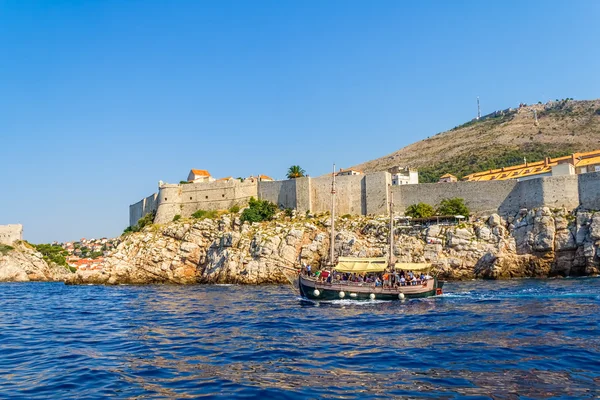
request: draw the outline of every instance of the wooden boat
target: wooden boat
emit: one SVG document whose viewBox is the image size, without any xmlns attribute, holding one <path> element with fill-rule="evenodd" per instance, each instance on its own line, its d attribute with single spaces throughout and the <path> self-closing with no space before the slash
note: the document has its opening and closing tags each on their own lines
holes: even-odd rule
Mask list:
<svg viewBox="0 0 600 400">
<path fill-rule="evenodd" d="M 301 296 L 313 300 L 335 300 L 340 299 L 363 300 L 400 300 L 404 299 L 428 297 L 442 294 L 443 281 L 438 281 L 437 277 L 431 277 L 423 282 L 413 283 L 408 281 L 405 286 L 377 286 L 373 283 L 341 281 L 334 279 L 329 282 L 319 278 L 302 275 L 299 278 L 299 288 Z M 389 271 L 387 260 L 383 258 L 362 258 L 340 257 L 333 271 L 342 272 L 349 272 L 361 274 L 376 273 Z M 428 264 L 406 263 L 398 263 L 394 266 L 396 271 L 400 270 L 417 272 L 428 271 L 432 266 Z"/>
<path fill-rule="evenodd" d="M 313 300 L 335 300 L 339 299 L 362 300 L 402 300 L 406 298 L 418 298 L 434 296 L 442 294 L 443 281 L 438 281 L 437 277 L 428 276 L 431 269 L 431 264 L 421 263 L 396 263 L 393 254 L 394 245 L 393 210 L 393 197 L 390 185 L 389 190 L 390 200 L 389 204 L 390 220 L 389 258 L 382 257 L 374 258 L 346 257 L 339 257 L 336 264 L 330 263 L 328 274 L 339 275 L 334 273 L 374 274 L 386 272 L 388 276 L 396 274 L 398 270 L 427 273 L 428 279 L 416 282 L 408 282 L 404 285 L 391 285 L 390 280 L 377 287 L 375 283 L 345 281 L 331 278 L 324 279 L 306 274 L 299 276 L 298 281 L 299 292 L 302 297 Z M 335 222 L 335 164 L 332 182 L 331 231 L 329 261 L 334 260 Z"/>
</svg>

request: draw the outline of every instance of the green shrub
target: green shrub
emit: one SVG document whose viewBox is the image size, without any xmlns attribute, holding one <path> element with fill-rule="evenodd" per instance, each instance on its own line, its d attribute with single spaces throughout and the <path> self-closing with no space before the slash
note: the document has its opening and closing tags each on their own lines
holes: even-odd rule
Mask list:
<svg viewBox="0 0 600 400">
<path fill-rule="evenodd" d="M 4 255 L 13 250 L 15 249 L 13 247 L 8 245 L 0 244 L 0 254 Z"/>
<path fill-rule="evenodd" d="M 183 181 L 183 180 L 178 183 L 180 184 L 191 184 L 192 182 L 187 181 Z"/>
<path fill-rule="evenodd" d="M 449 199 L 443 199 L 438 207 L 437 212 L 438 215 L 462 215 L 468 217 L 470 213 L 467 207 L 464 203 L 464 199 L 460 198 L 453 198 Z"/>
<path fill-rule="evenodd" d="M 152 224 L 156 215 L 155 211 L 145 215 L 145 216 L 139 219 L 136 225 L 125 228 L 122 234 L 122 236 L 133 232 L 138 232 L 144 227 Z M 74 247 L 77 248 L 77 245 Z M 82 247 L 82 251 L 84 250 Z"/>
<path fill-rule="evenodd" d="M 249 207 L 244 210 L 241 216 L 241 221 L 255 222 L 259 222 L 271 219 L 275 214 L 277 210 L 277 206 L 273 203 L 266 200 L 258 200 L 253 197 L 251 197 L 249 201 Z"/>
<path fill-rule="evenodd" d="M 53 262 L 64 267 L 68 267 L 66 260 L 67 255 L 68 257 L 68 252 L 59 245 L 43 244 L 39 244 L 37 245 L 33 245 L 37 251 L 43 255 L 43 259 L 47 262 Z"/>
<path fill-rule="evenodd" d="M 434 208 L 430 205 L 422 202 L 408 206 L 404 214 L 413 218 L 427 218 L 433 216 L 435 212 Z"/>
<path fill-rule="evenodd" d="M 140 230 L 144 228 L 144 227 L 152 224 L 154 220 L 155 216 L 155 212 L 153 212 L 147 214 L 138 220 L 137 225 L 139 229 Z"/>
<path fill-rule="evenodd" d="M 291 208 L 285 208 L 284 213 L 286 216 L 291 218 L 293 215 L 293 209 Z"/>
<path fill-rule="evenodd" d="M 240 209 L 240 206 L 238 205 L 233 205 L 231 208 L 230 206 L 229 213 L 235 214 L 239 213 Z"/>
<path fill-rule="evenodd" d="M 351 214 L 345 214 L 341 216 L 341 219 L 350 219 L 352 217 Z"/>
<path fill-rule="evenodd" d="M 212 219 L 216 218 L 218 215 L 217 211 L 211 210 L 213 211 L 202 210 L 198 210 L 192 214 L 192 217 L 198 219 L 203 219 L 207 218 Z"/>
<path fill-rule="evenodd" d="M 172 221 L 175 222 L 181 219 L 181 215 L 179 214 L 178 214 L 174 216 Z"/>
</svg>

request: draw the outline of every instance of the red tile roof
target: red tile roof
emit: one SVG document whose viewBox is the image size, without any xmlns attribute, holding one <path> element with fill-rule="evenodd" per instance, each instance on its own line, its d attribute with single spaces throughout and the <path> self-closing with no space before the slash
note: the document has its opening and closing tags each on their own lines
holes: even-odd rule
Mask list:
<svg viewBox="0 0 600 400">
<path fill-rule="evenodd" d="M 201 176 L 205 176 L 209 177 L 211 176 L 209 172 L 207 170 L 203 170 L 193 169 L 191 171 L 194 175 Z"/>
</svg>

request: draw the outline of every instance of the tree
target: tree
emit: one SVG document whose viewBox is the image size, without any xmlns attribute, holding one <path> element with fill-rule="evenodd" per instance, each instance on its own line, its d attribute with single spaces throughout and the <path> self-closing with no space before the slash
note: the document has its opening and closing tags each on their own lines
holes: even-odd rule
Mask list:
<svg viewBox="0 0 600 400">
<path fill-rule="evenodd" d="M 462 215 L 468 217 L 470 213 L 467 207 L 464 203 L 464 199 L 460 198 L 453 198 L 449 199 L 443 199 L 438 207 L 437 212 L 438 215 Z"/>
<path fill-rule="evenodd" d="M 287 178 L 290 179 L 294 179 L 300 177 L 304 177 L 306 172 L 304 169 L 303 169 L 298 165 L 292 165 L 288 170 L 287 174 Z"/>
<path fill-rule="evenodd" d="M 255 222 L 259 222 L 271 219 L 275 214 L 277 210 L 277 206 L 273 203 L 266 200 L 258 200 L 253 197 L 251 197 L 249 201 L 249 207 L 245 209 L 240 217 L 241 221 Z"/>
<path fill-rule="evenodd" d="M 420 202 L 420 203 L 411 205 L 405 210 L 405 215 L 415 218 L 425 218 L 433 216 L 435 212 L 434 208 L 430 205 L 425 203 Z"/>
</svg>

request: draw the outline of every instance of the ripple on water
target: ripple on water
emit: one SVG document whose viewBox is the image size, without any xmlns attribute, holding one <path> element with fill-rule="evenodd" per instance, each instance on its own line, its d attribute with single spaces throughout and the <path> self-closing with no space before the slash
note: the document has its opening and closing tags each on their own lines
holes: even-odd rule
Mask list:
<svg viewBox="0 0 600 400">
<path fill-rule="evenodd" d="M 231 397 L 300 398 L 342 397 L 351 398 L 423 397 L 440 398 L 507 398 L 592 397 L 600 394 L 600 337 L 598 329 L 600 310 L 600 280 L 594 279 L 446 283 L 444 296 L 400 302 L 336 300 L 329 302 L 302 301 L 286 287 L 202 286 L 68 286 L 50 283 L 0 284 L 0 398 L 180 398 L 216 395 Z"/>
</svg>

